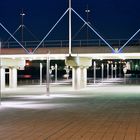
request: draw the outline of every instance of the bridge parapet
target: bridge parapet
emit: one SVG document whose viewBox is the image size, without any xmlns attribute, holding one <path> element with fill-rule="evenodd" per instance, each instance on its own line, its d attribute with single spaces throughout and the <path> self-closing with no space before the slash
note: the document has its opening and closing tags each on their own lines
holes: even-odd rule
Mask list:
<svg viewBox="0 0 140 140">
<path fill-rule="evenodd" d="M 77 54 L 82 54 L 86 53 L 84 54 L 99 53 L 112 53 L 112 49 L 111 51 L 108 47 L 98 47 L 100 46 L 93 47 L 89 47 L 85 46 L 87 47 L 72 47 L 72 53 Z M 46 48 L 40 48 L 34 53 L 37 54 L 47 54 L 49 52 L 52 54 L 68 54 L 68 47 L 48 47 Z M 28 54 L 21 48 L 2 48 L 1 53 L 1 54 L 5 55 L 12 54 L 10 55 L 15 54 Z M 129 47 L 122 49 L 124 50 L 120 53 L 140 53 L 140 46 L 129 46 Z M 32 55 L 32 48 L 28 48 L 29 51 Z"/>
<path fill-rule="evenodd" d="M 95 46 L 103 47 L 107 47 L 102 40 L 98 39 L 92 39 L 88 40 L 72 40 L 72 46 L 75 47 L 97 47 Z M 42 48 L 51 47 L 68 47 L 69 41 L 67 40 L 48 40 L 44 42 L 43 42 L 40 47 Z M 117 46 L 119 47 L 117 48 L 119 48 L 124 45 L 124 43 L 128 40 L 126 39 L 108 39 L 107 42 L 109 42 L 109 43 L 113 48 Z M 20 47 L 18 43 L 14 41 L 10 41 L 8 42 L 2 42 L 2 48 L 18 48 Z M 22 44 L 25 48 L 32 48 L 34 49 L 40 42 L 41 41 L 23 41 Z M 134 39 L 136 40 L 131 40 L 129 44 L 127 45 L 130 46 L 140 46 L 140 40 L 138 39 Z"/>
</svg>

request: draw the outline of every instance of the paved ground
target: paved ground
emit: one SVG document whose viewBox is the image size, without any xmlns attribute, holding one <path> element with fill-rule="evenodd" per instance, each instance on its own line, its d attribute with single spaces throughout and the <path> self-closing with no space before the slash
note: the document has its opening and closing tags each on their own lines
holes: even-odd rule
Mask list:
<svg viewBox="0 0 140 140">
<path fill-rule="evenodd" d="M 117 85 L 113 86 L 109 85 L 103 86 L 91 86 L 84 90 L 76 92 L 70 91 L 72 90 L 68 85 L 64 87 L 60 86 L 58 88 L 52 87 L 50 96 L 45 96 L 45 86 L 26 86 L 20 87 L 15 90 L 7 90 L 2 93 L 3 98 L 2 101 L 2 105 L 0 109 L 0 140 L 140 140 L 140 86 L 123 86 Z M 67 90 L 67 92 L 63 91 Z"/>
</svg>

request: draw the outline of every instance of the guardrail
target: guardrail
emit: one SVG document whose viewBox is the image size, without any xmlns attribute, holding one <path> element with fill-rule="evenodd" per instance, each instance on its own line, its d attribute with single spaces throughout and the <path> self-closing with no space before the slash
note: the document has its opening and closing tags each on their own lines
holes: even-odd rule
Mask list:
<svg viewBox="0 0 140 140">
<path fill-rule="evenodd" d="M 93 39 L 89 40 L 73 40 L 72 43 L 72 47 L 85 47 L 87 46 L 92 47 L 99 46 L 103 47 L 101 46 L 106 46 L 104 42 L 102 40 L 98 39 Z M 67 40 L 48 40 L 44 42 L 43 42 L 41 46 L 39 47 L 68 47 L 69 41 Z M 108 39 L 107 41 L 112 47 L 116 47 L 120 48 L 127 40 L 128 39 Z M 20 47 L 18 43 L 14 41 L 9 41 L 7 42 L 2 42 L 2 48 L 16 48 Z M 20 43 L 26 48 L 34 48 L 41 42 L 37 41 L 24 41 Z M 131 40 L 129 44 L 126 46 L 139 46 L 140 44 L 140 39 L 134 39 L 136 40 Z"/>
</svg>

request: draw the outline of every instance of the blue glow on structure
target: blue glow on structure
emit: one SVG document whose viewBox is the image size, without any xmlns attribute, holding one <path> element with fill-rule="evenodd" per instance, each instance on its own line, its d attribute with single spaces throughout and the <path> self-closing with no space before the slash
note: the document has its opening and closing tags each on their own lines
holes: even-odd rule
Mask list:
<svg viewBox="0 0 140 140">
<path fill-rule="evenodd" d="M 117 50 L 115 50 L 115 52 L 112 51 L 112 53 L 117 53 L 116 54 L 120 52 Z"/>
</svg>

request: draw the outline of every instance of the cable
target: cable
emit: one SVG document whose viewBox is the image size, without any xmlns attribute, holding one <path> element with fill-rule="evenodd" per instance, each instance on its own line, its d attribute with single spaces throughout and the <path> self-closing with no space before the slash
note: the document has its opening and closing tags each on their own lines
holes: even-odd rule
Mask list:
<svg viewBox="0 0 140 140">
<path fill-rule="evenodd" d="M 133 35 L 132 36 L 121 48 L 117 51 L 119 52 L 125 47 L 126 47 L 127 44 L 140 32 L 140 29 Z"/>
<path fill-rule="evenodd" d="M 43 42 L 49 35 L 57 25 L 66 14 L 69 10 L 69 7 L 64 13 L 55 24 L 51 29 L 42 40 L 33 51 L 33 55 L 35 52 L 40 46 Z"/>
<path fill-rule="evenodd" d="M 6 29 L 8 28 L 5 28 L 0 22 L 0 26 L 13 38 L 23 49 L 27 52 L 25 53 L 29 53 L 29 52 L 17 39 Z"/>
<path fill-rule="evenodd" d="M 75 34 L 72 38 L 73 39 L 77 36 L 84 27 L 86 24 L 84 23 L 81 27 Z"/>
<path fill-rule="evenodd" d="M 14 34 L 21 28 L 21 24 L 15 31 L 12 35 L 16 35 Z M 6 42 L 7 42 L 13 37 L 10 36 L 7 40 Z"/>
<path fill-rule="evenodd" d="M 38 41 L 40 40 L 27 28 L 24 24 L 25 29 L 32 35 L 32 37 Z"/>
<path fill-rule="evenodd" d="M 87 24 L 88 27 L 101 39 L 115 54 L 115 51 L 109 43 L 103 38 L 102 37 L 102 36 L 95 31 L 91 26 L 92 25 L 90 25 L 76 12 L 73 8 L 72 11 L 86 24 Z"/>
</svg>

